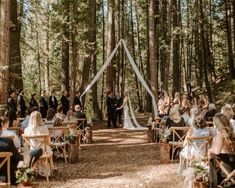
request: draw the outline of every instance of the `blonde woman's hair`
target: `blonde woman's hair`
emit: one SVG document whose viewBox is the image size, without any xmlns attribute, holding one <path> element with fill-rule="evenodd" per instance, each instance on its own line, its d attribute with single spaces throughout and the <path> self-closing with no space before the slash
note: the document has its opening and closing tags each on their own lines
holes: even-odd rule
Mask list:
<svg viewBox="0 0 235 188">
<path fill-rule="evenodd" d="M 213 122 L 216 127 L 223 135 L 226 141 L 229 145 L 233 152 L 235 151 L 235 135 L 234 135 L 232 127 L 229 120 L 226 116 L 227 115 L 221 114 L 223 113 L 220 113 L 216 114 L 213 118 Z"/>
<path fill-rule="evenodd" d="M 231 108 L 229 108 L 225 106 L 224 105 L 221 109 L 221 113 L 225 115 L 229 120 L 233 118 L 234 114 L 233 109 Z"/>
<path fill-rule="evenodd" d="M 171 108 L 169 114 L 170 119 L 174 121 L 180 121 L 181 120 L 181 116 L 179 110 L 179 108 L 175 106 Z"/>
<path fill-rule="evenodd" d="M 35 111 L 30 114 L 30 115 L 28 127 L 29 125 L 31 128 L 32 133 L 34 134 L 38 133 L 37 132 L 38 127 L 43 125 L 42 116 L 41 118 L 41 113 L 37 111 Z"/>
</svg>

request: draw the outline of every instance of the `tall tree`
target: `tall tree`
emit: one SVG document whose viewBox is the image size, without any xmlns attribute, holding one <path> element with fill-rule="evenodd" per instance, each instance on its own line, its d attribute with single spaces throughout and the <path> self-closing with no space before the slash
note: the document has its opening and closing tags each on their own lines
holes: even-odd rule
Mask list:
<svg viewBox="0 0 235 188">
<path fill-rule="evenodd" d="M 107 40 L 107 58 L 111 54 L 115 46 L 115 0 L 109 0 L 108 3 L 108 20 Z M 108 67 L 107 69 L 106 80 L 107 89 L 109 90 L 113 90 L 114 88 L 114 68 L 113 63 L 114 65 L 114 60 L 112 60 L 112 61 Z"/>
<path fill-rule="evenodd" d="M 62 26 L 62 59 L 61 76 L 61 89 L 64 90 L 66 89 L 69 93 L 69 40 L 70 38 L 69 25 L 70 6 L 70 2 L 66 0 L 64 0 L 63 3 L 63 18 L 64 18 Z"/>
<path fill-rule="evenodd" d="M 150 84 L 152 92 L 156 99 L 157 101 L 157 91 L 158 87 L 157 83 L 158 73 L 156 61 L 156 27 L 155 23 L 156 7 L 156 0 L 149 0 L 149 26 L 148 24 L 149 30 L 149 54 L 150 72 Z"/>
<path fill-rule="evenodd" d="M 0 95 L 1 95 L 0 99 L 0 103 L 1 107 L 0 108 L 1 112 L 0 113 L 3 114 L 2 112 L 2 108 L 3 106 L 3 110 L 6 104 L 8 96 L 8 92 L 9 76 L 9 42 L 10 22 L 10 1 L 8 0 L 2 0 L 1 3 L 1 17 L 0 34 L 1 32 L 0 39 L 0 63 L 1 67 L 0 74 Z"/>
<path fill-rule="evenodd" d="M 235 79 L 235 72 L 234 61 L 233 52 L 232 41 L 231 28 L 231 24 L 230 15 L 229 15 L 231 11 L 230 6 L 229 0 L 225 0 L 225 19 L 226 27 L 227 41 L 228 57 L 229 72 L 230 76 L 231 79 Z"/>
<path fill-rule="evenodd" d="M 176 92 L 180 92 L 181 81 L 180 66 L 180 36 L 179 32 L 180 34 L 179 28 L 180 30 L 179 19 L 178 0 L 174 0 L 172 1 L 173 15 L 173 29 L 175 34 L 173 37 L 173 94 Z"/>
<path fill-rule="evenodd" d="M 10 56 L 9 60 L 10 72 L 9 76 L 10 78 L 10 87 L 13 88 L 18 89 L 23 88 L 22 68 L 21 63 L 20 44 L 20 39 L 21 25 L 18 21 L 17 7 L 17 0 L 11 0 L 10 11 L 10 52 Z"/>
</svg>

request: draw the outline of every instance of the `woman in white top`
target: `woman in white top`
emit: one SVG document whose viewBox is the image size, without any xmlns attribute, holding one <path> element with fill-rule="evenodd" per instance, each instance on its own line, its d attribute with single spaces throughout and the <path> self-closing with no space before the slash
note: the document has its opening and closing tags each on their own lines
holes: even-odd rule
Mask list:
<svg viewBox="0 0 235 188">
<path fill-rule="evenodd" d="M 21 142 L 19 138 L 14 131 L 10 130 L 7 130 L 9 126 L 9 121 L 8 117 L 4 116 L 1 117 L 2 123 L 2 132 L 1 136 L 3 137 L 12 136 L 14 137 L 13 141 L 16 148 L 19 149 L 21 146 Z"/>
<path fill-rule="evenodd" d="M 24 134 L 30 136 L 45 135 L 49 135 L 48 127 L 44 126 L 41 116 L 41 113 L 37 111 L 33 111 L 35 112 L 32 112 L 29 119 L 29 123 L 28 127 L 24 130 Z M 52 155 L 53 153 L 51 147 L 48 145 L 45 146 L 44 144 L 41 144 L 40 140 L 36 139 L 32 139 L 30 140 L 31 146 L 30 150 L 32 150 L 40 147 L 43 151 L 43 155 Z M 48 174 L 50 175 L 52 169 L 45 169 L 45 166 L 44 168 L 43 163 L 40 163 L 39 166 L 39 174 L 43 176 L 47 176 L 45 175 Z M 48 143 L 50 143 L 50 141 L 49 139 Z M 46 152 L 45 150 L 46 147 Z M 50 136 L 49 138 L 50 140 Z"/>
</svg>

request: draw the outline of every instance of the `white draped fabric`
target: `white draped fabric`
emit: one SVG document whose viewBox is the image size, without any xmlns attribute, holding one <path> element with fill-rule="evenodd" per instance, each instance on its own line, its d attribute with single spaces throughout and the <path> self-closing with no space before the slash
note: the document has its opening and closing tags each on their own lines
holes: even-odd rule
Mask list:
<svg viewBox="0 0 235 188">
<path fill-rule="evenodd" d="M 110 63 L 113 57 L 117 51 L 119 46 L 122 44 L 123 44 L 124 48 L 130 63 L 133 69 L 139 80 L 143 86 L 150 95 L 152 99 L 152 103 L 155 117 L 158 115 L 157 106 L 155 98 L 153 94 L 147 84 L 143 78 L 136 65 L 126 46 L 125 42 L 122 38 L 108 58 L 104 64 L 92 80 L 81 95 L 80 98 L 81 102 L 82 101 L 81 99 L 84 95 L 93 85 L 100 77 L 106 69 Z M 130 112 L 131 110 L 133 115 L 134 115 L 132 108 L 130 108 Z M 135 117 L 134 119 L 133 117 L 133 121 L 136 121 Z"/>
</svg>

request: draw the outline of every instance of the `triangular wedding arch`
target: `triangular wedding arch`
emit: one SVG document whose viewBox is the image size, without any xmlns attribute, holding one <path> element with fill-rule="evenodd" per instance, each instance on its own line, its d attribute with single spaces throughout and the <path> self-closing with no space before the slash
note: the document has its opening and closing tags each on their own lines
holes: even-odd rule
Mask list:
<svg viewBox="0 0 235 188">
<path fill-rule="evenodd" d="M 147 84 L 143 78 L 132 57 L 126 45 L 124 40 L 122 39 L 121 39 L 106 61 L 98 72 L 92 80 L 88 85 L 82 94 L 81 93 L 80 100 L 84 95 L 93 85 L 100 77 L 106 69 L 111 62 L 112 58 L 113 58 L 117 51 L 119 46 L 122 44 L 124 48 L 127 55 L 129 61 L 134 71 L 137 76 L 137 77 L 143 86 L 150 95 L 152 99 L 152 103 L 155 117 L 159 114 L 158 113 L 156 101 L 154 96 Z"/>
</svg>

